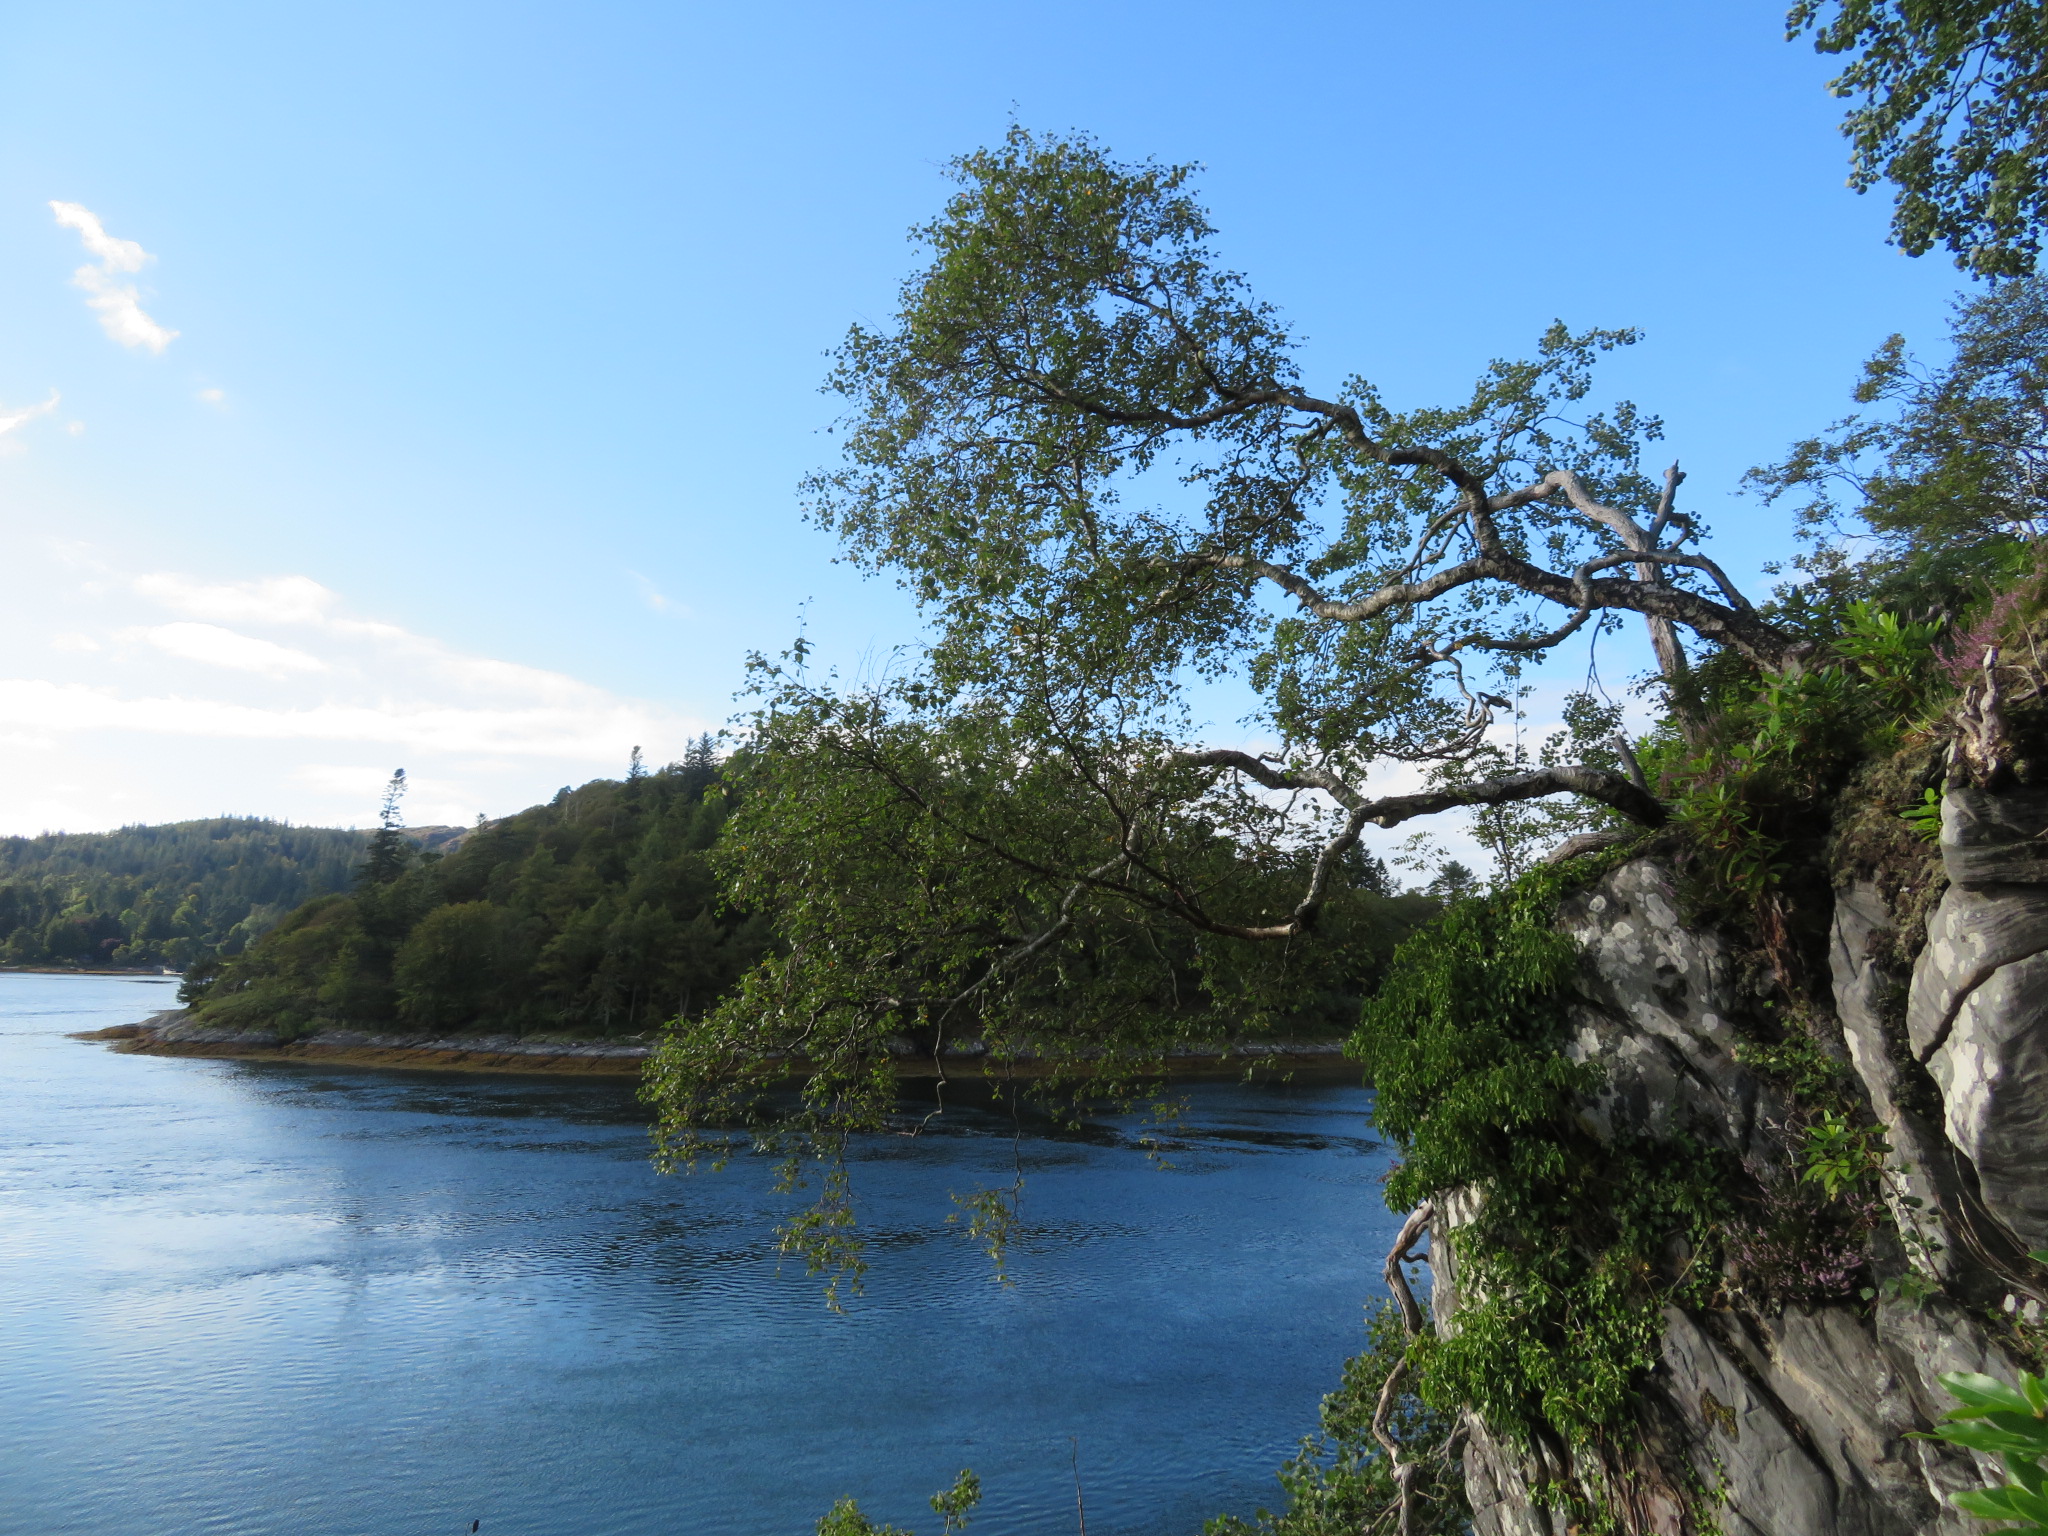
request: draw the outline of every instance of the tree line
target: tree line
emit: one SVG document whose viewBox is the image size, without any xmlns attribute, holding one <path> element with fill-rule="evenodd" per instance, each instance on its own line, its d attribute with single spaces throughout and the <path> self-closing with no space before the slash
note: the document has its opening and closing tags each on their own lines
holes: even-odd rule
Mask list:
<svg viewBox="0 0 2048 1536">
<path fill-rule="evenodd" d="M 49 833 L 0 839 L 0 964 L 20 966 L 169 967 L 179 969 L 240 953 L 290 911 L 310 899 L 348 888 L 362 859 L 369 834 L 345 829 L 297 827 L 261 818 L 223 817 L 89 834 Z"/>
</svg>

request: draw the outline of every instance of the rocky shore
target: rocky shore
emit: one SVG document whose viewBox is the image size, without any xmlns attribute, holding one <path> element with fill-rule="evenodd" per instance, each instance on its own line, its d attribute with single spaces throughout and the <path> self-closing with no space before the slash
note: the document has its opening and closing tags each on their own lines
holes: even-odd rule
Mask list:
<svg viewBox="0 0 2048 1536">
<path fill-rule="evenodd" d="M 103 1043 L 120 1053 L 206 1058 L 299 1061 L 315 1064 L 427 1070 L 596 1075 L 638 1075 L 652 1048 L 649 1038 L 582 1039 L 470 1034 L 442 1038 L 331 1028 L 287 1038 L 274 1033 L 225 1029 L 195 1020 L 189 1010 L 171 1010 L 136 1023 L 76 1034 L 73 1038 Z M 1237 1077 L 1248 1071 L 1267 1079 L 1283 1076 L 1356 1081 L 1357 1068 L 1345 1060 L 1339 1040 L 1240 1043 L 1223 1049 L 1175 1051 L 1166 1063 L 1173 1077 Z M 935 1061 L 906 1038 L 896 1048 L 898 1075 L 908 1078 L 986 1076 L 991 1069 L 986 1048 L 970 1040 L 948 1049 Z M 1036 1076 L 1036 1064 L 1027 1060 L 1008 1063 L 999 1070 L 1011 1075 Z M 792 1063 L 792 1075 L 801 1075 L 802 1063 Z"/>
</svg>

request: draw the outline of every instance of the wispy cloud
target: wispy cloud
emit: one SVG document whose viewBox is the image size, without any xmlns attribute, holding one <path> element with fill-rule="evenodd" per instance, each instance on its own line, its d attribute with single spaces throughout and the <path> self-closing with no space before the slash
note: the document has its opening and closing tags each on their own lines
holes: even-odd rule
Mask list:
<svg viewBox="0 0 2048 1536">
<path fill-rule="evenodd" d="M 114 238 L 107 234 L 99 217 L 80 204 L 51 200 L 50 205 L 60 226 L 77 230 L 88 253 L 100 260 L 103 270 L 111 273 L 138 273 L 152 258 L 138 242 Z"/>
<path fill-rule="evenodd" d="M 671 601 L 650 579 L 636 571 L 629 571 L 628 575 L 635 586 L 644 604 L 650 609 L 658 612 L 670 609 Z"/>
<path fill-rule="evenodd" d="M 666 594 L 649 578 L 637 571 L 628 570 L 627 574 L 637 590 L 644 605 L 652 611 L 671 614 L 684 619 L 691 617 L 691 610 Z"/>
<path fill-rule="evenodd" d="M 145 629 L 141 637 L 161 651 L 180 658 L 276 678 L 328 670 L 328 664 L 307 652 L 211 624 L 181 621 Z"/>
<path fill-rule="evenodd" d="M 32 539 L 18 555 L 8 658 L 0 668 L 0 832 L 177 819 L 230 807 L 317 824 L 358 823 L 375 810 L 378 786 L 400 762 L 416 786 L 407 808 L 415 820 L 467 822 L 481 810 L 500 815 L 598 774 L 620 774 L 636 742 L 653 762 L 677 755 L 712 722 L 668 704 L 615 692 L 599 683 L 459 645 L 354 607 L 346 596 L 301 573 L 232 581 L 214 573 L 123 567 L 110 551 L 74 542 Z"/>
<path fill-rule="evenodd" d="M 129 584 L 136 593 L 193 618 L 222 621 L 279 624 L 320 624 L 338 601 L 337 594 L 307 576 L 288 576 L 229 583 L 205 582 L 179 573 L 157 572 L 135 576 Z"/>
<path fill-rule="evenodd" d="M 119 280 L 122 275 L 138 273 L 154 258 L 137 242 L 109 236 L 98 216 L 80 204 L 53 200 L 49 203 L 60 226 L 77 230 L 87 252 L 98 260 L 99 265 L 82 265 L 74 271 L 73 284 L 88 294 L 87 304 L 98 313 L 107 336 L 125 347 L 144 347 L 159 355 L 180 333 L 158 323 L 142 309 L 137 287 Z"/>
<path fill-rule="evenodd" d="M 59 735 L 79 731 L 113 731 L 226 740 L 382 744 L 409 750 L 474 756 L 540 757 L 611 766 L 621 761 L 621 745 L 652 734 L 648 711 L 622 700 L 591 701 L 595 708 L 480 708 L 454 704 L 410 706 L 323 701 L 300 708 L 273 708 L 177 695 L 122 697 L 110 689 L 19 679 L 0 681 L 0 726 Z"/>
<path fill-rule="evenodd" d="M 53 388 L 47 400 L 38 405 L 23 407 L 10 407 L 0 406 L 0 435 L 11 433 L 29 421 L 54 411 L 60 399 L 59 393 Z"/>
<path fill-rule="evenodd" d="M 56 735 L 82 731 L 119 731 L 223 740 L 379 744 L 413 751 L 613 766 L 636 741 L 659 753 L 667 743 L 677 750 L 703 724 L 555 671 L 465 652 L 392 623 L 348 614 L 339 594 L 302 574 L 226 583 L 165 571 L 125 575 L 102 566 L 88 552 L 70 551 L 75 565 L 95 571 L 91 587 L 125 591 L 176 618 L 110 632 L 109 639 L 129 644 L 105 652 L 112 666 L 139 641 L 159 658 L 154 684 L 138 690 L 111 679 L 91 682 L 22 678 L 0 681 L 0 728 Z M 247 675 L 242 684 L 199 672 L 160 674 L 164 658 Z M 68 646 L 96 643 L 86 636 L 66 635 Z"/>
</svg>

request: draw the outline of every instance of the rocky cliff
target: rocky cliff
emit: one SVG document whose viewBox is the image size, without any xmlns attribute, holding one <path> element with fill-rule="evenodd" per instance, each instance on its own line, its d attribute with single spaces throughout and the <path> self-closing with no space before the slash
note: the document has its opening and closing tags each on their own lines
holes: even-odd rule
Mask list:
<svg viewBox="0 0 2048 1536">
<path fill-rule="evenodd" d="M 2048 793 L 1952 789 L 1945 800 L 1941 852 L 1947 887 L 1925 917 L 1904 924 L 1879 882 L 1844 872 L 1828 926 L 1833 1017 L 1816 1030 L 1884 1133 L 1883 1173 L 1872 1184 L 1872 1218 L 1859 1239 L 1863 1283 L 1834 1300 L 1782 1301 L 1746 1294 L 1732 1267 L 1723 1306 L 1664 1310 L 1661 1358 L 1642 1395 L 1638 1441 L 1608 1481 L 1623 1529 L 1667 1534 L 1718 1529 L 1733 1536 L 1947 1536 L 1985 1528 L 1949 1506 L 1948 1493 L 2004 1479 L 1951 1445 L 1912 1437 L 1952 1404 L 1936 1378 L 1944 1371 L 1981 1371 L 2011 1379 L 2024 1362 L 2048 1277 L 2027 1253 L 2048 1245 Z M 1641 1132 L 1716 1148 L 1764 1184 L 1796 1184 L 1794 1107 L 1782 1085 L 1743 1061 L 1755 1001 L 1728 942 L 1683 918 L 1672 873 L 1657 860 L 1626 863 L 1565 903 L 1560 920 L 1584 951 L 1569 1053 L 1600 1068 L 1603 1086 L 1583 1112 L 1600 1136 Z M 1480 1536 L 1564 1536 L 1569 1520 L 1542 1492 L 1558 1472 L 1554 1447 L 1513 1447 L 1474 1419 L 1465 1446 L 1466 1482 Z M 1460 1300 L 1452 1243 L 1431 1242 L 1439 1331 L 1457 1330 Z"/>
</svg>

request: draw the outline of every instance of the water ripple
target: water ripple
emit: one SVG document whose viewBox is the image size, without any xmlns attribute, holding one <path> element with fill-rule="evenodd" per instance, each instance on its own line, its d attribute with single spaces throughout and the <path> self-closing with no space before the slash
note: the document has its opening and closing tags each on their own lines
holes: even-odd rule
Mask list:
<svg viewBox="0 0 2048 1536">
<path fill-rule="evenodd" d="M 1074 1526 L 1069 1436 L 1078 1440 L 1091 1529 L 1098 1536 L 1190 1536 L 1208 1514 L 1275 1502 L 1273 1476 L 1359 1338 L 1360 1305 L 1395 1224 L 1377 1198 L 1388 1155 L 1367 1133 L 1361 1089 L 1203 1083 L 1187 1089 L 1188 1115 L 1158 1138 L 1163 1170 L 1138 1152 L 1144 1119 L 1102 1112 L 1076 1131 L 962 1102 L 921 1134 L 872 1137 L 851 1154 L 872 1271 L 846 1316 L 825 1309 L 818 1280 L 777 1253 L 776 1223 L 794 1208 L 752 1155 L 722 1174 L 664 1180 L 646 1165 L 646 1116 L 627 1082 L 418 1074 L 116 1055 L 63 1037 L 165 1007 L 167 988 L 126 978 L 0 976 L 0 1063 L 13 1089 L 0 1143 L 0 1427 L 0 1527 L 25 1533 L 206 1532 L 228 1536 L 453 1534 L 479 1519 L 487 1536 L 801 1536 L 836 1496 L 855 1494 L 875 1519 L 929 1526 L 924 1496 L 973 1464 L 988 1493 L 977 1527 L 998 1536 L 1062 1536 Z M 951 1193 L 1009 1185 L 1021 1166 L 1026 1185 L 1007 1286 L 946 1215 Z"/>
</svg>

